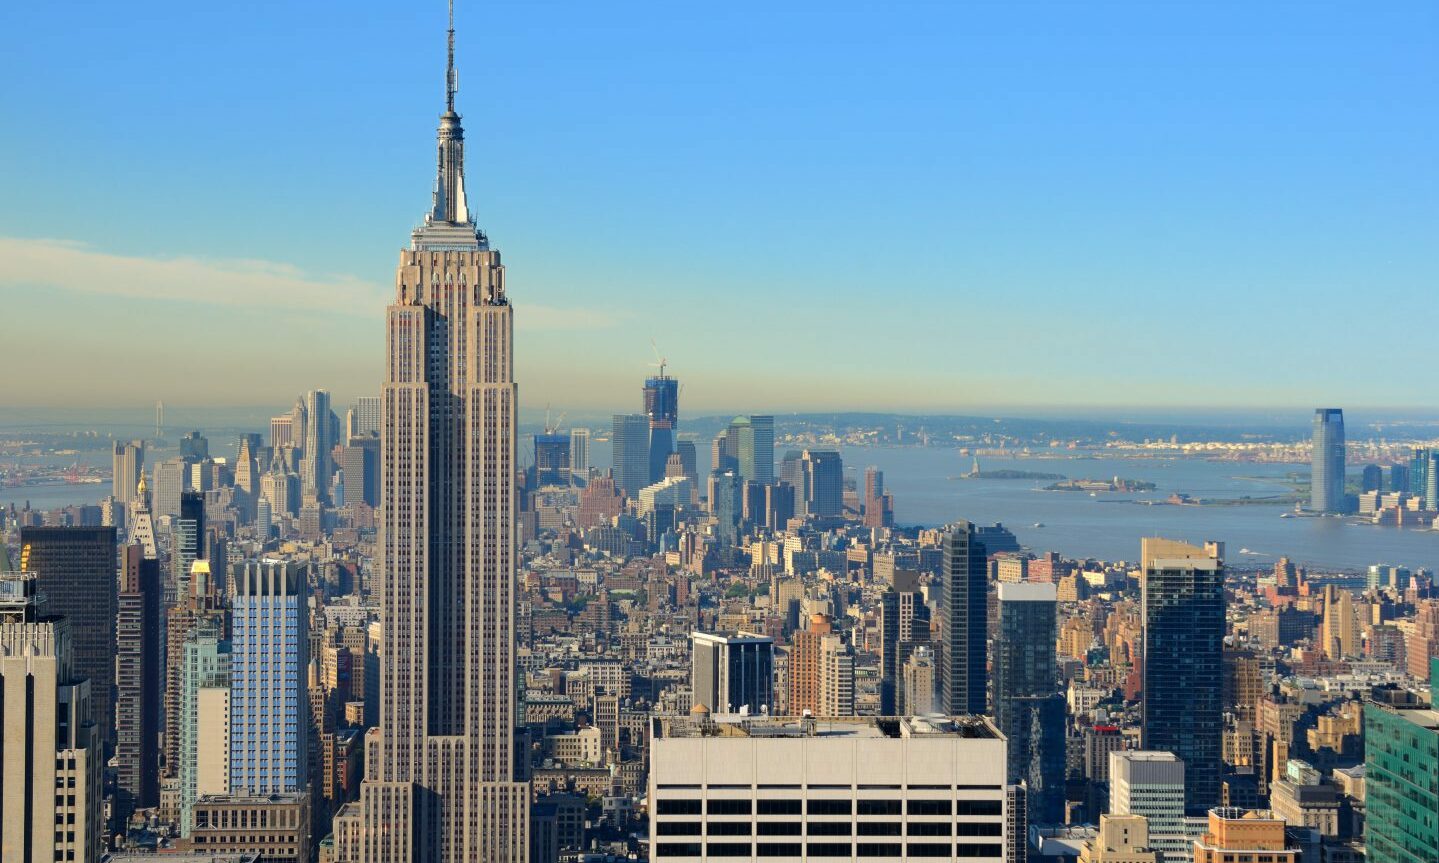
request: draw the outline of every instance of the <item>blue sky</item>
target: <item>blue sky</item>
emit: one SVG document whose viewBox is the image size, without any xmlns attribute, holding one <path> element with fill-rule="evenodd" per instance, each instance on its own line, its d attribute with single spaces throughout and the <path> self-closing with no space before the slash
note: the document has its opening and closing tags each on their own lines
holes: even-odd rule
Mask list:
<svg viewBox="0 0 1439 863">
<path fill-rule="evenodd" d="M 1439 6 L 1431 2 L 1341 3 L 608 3 L 459 1 L 458 52 L 472 209 L 505 258 L 518 324 L 522 399 L 580 410 L 636 408 L 654 337 L 683 382 L 685 409 L 1076 409 L 1124 406 L 1433 406 L 1433 355 L 1414 315 L 1434 316 L 1439 217 Z M 326 385 L 340 401 L 379 387 L 383 316 L 398 251 L 428 204 L 443 83 L 445 5 L 438 2 L 271 2 L 246 3 L 6 3 L 0 13 L 0 360 L 7 368 L 0 402 L 31 405 L 286 404 L 299 390 Z"/>
</svg>

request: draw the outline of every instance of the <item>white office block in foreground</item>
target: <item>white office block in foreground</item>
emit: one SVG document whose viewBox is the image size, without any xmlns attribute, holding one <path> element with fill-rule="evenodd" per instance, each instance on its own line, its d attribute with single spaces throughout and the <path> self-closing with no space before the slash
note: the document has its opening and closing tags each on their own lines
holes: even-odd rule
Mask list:
<svg viewBox="0 0 1439 863">
<path fill-rule="evenodd" d="M 1006 808 L 1004 739 L 985 718 L 844 718 L 840 719 L 715 717 L 700 713 L 687 718 L 654 718 L 649 796 L 653 860 L 797 860 L 914 859 L 1004 863 L 1010 842 Z"/>
</svg>

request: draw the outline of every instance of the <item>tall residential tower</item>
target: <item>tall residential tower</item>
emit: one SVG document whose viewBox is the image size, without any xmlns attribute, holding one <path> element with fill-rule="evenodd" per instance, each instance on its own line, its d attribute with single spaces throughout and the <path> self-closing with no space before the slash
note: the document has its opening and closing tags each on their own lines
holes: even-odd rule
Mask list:
<svg viewBox="0 0 1439 863">
<path fill-rule="evenodd" d="M 1335 408 L 1316 409 L 1313 422 L 1311 490 L 1311 500 L 1310 509 L 1318 512 L 1341 513 L 1346 511 L 1345 498 L 1345 459 L 1346 445 L 1342 410 Z"/>
<path fill-rule="evenodd" d="M 358 804 L 346 807 L 335 820 L 337 859 L 346 863 L 494 863 L 527 860 L 529 786 L 516 780 L 514 726 L 516 707 L 515 606 L 517 395 L 512 364 L 513 311 L 506 298 L 504 267 L 468 208 L 463 172 L 464 136 L 455 105 L 452 8 L 445 108 L 438 131 L 438 173 L 431 210 L 400 255 L 394 303 L 388 307 L 386 364 L 382 390 L 381 498 L 377 569 L 384 647 L 381 665 L 380 727 L 369 732 L 365 777 Z"/>
</svg>

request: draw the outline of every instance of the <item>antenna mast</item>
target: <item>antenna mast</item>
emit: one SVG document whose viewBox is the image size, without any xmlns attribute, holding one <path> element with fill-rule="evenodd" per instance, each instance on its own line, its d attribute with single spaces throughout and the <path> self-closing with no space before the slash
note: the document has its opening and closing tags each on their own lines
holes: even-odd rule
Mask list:
<svg viewBox="0 0 1439 863">
<path fill-rule="evenodd" d="M 453 0 L 449 0 L 448 50 L 446 80 L 446 101 L 448 113 L 454 113 L 454 100 L 457 87 L 457 78 L 454 65 L 454 17 L 453 13 L 454 5 Z"/>
</svg>

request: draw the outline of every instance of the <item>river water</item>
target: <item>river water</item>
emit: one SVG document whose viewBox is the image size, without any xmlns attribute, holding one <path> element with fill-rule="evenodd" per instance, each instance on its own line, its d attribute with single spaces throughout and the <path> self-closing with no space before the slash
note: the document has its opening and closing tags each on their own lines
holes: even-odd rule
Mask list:
<svg viewBox="0 0 1439 863">
<path fill-rule="evenodd" d="M 900 524 L 935 526 L 962 518 L 981 524 L 1004 523 L 1033 552 L 1056 551 L 1068 557 L 1111 560 L 1137 560 L 1141 536 L 1161 536 L 1198 543 L 1210 539 L 1225 541 L 1230 565 L 1266 567 L 1282 555 L 1319 570 L 1357 570 L 1378 562 L 1439 570 L 1439 531 L 1357 525 L 1333 518 L 1280 518 L 1292 505 L 1198 506 L 1144 505 L 1141 501 L 1162 501 L 1177 491 L 1195 498 L 1227 499 L 1281 495 L 1291 491 L 1285 476 L 1293 472 L 1308 473 L 1305 465 L 1259 464 L 1176 459 L 1053 456 L 1017 458 L 983 457 L 980 464 L 985 471 L 1008 469 L 1060 474 L 1075 479 L 1108 479 L 1118 477 L 1157 483 L 1156 491 L 1132 494 L 1043 491 L 1046 480 L 955 479 L 970 470 L 973 460 L 953 449 L 908 447 L 843 447 L 846 474 L 862 488 L 865 467 L 872 465 L 884 470 L 886 489 L 894 494 L 896 519 Z M 0 505 L 31 503 L 32 508 L 49 509 L 77 503 L 96 503 L 110 492 L 109 483 L 0 488 Z M 609 466 L 609 446 L 592 447 L 592 465 L 602 469 Z M 108 452 L 82 454 L 80 462 L 108 463 Z"/>
<path fill-rule="evenodd" d="M 1153 492 L 1124 494 L 1041 490 L 1050 480 L 951 479 L 970 471 L 972 460 L 953 449 L 927 448 L 843 447 L 846 475 L 855 478 L 862 490 L 864 469 L 872 464 L 884 471 L 886 489 L 895 495 L 895 516 L 899 524 L 939 525 L 960 518 L 983 524 L 1002 522 L 1035 552 L 1056 551 L 1068 557 L 1134 561 L 1138 556 L 1141 536 L 1161 536 L 1198 543 L 1210 539 L 1225 541 L 1231 565 L 1265 567 L 1282 554 L 1319 570 L 1354 570 L 1377 562 L 1439 569 L 1439 531 L 1356 525 L 1334 518 L 1280 518 L 1293 504 L 1256 504 L 1240 506 L 1143 505 L 1142 501 L 1163 501 L 1175 492 L 1215 500 L 1288 494 L 1287 473 L 1307 473 L 1307 465 L 1253 464 L 1190 459 L 1034 457 L 980 459 L 984 471 L 1008 469 L 1060 474 L 1075 479 L 1109 479 L 1116 476 L 1157 483 Z"/>
</svg>

